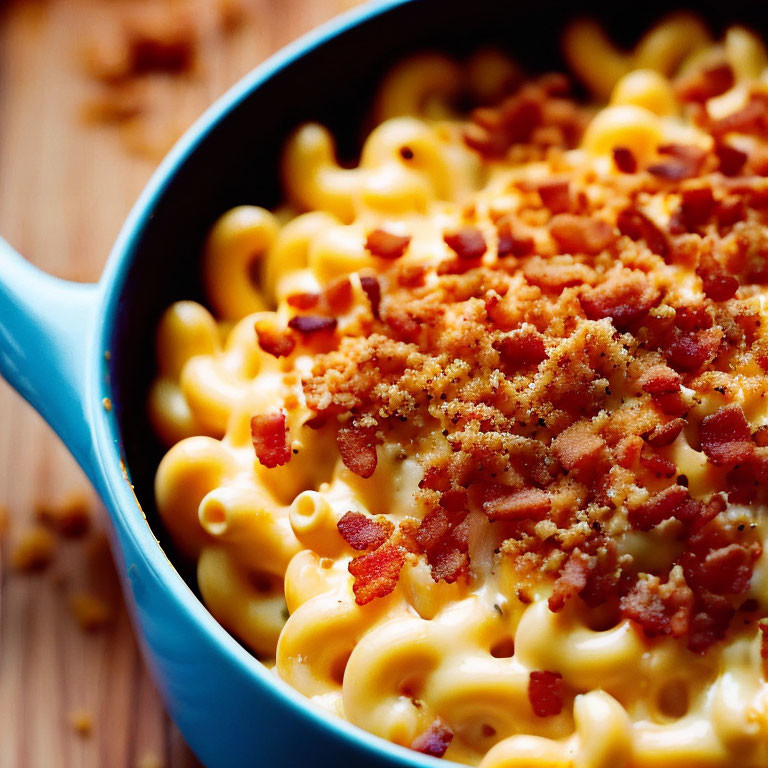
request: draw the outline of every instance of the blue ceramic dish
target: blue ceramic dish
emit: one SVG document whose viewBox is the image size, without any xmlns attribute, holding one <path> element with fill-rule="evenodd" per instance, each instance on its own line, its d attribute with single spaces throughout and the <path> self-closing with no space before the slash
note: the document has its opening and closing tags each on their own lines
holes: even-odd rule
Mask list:
<svg viewBox="0 0 768 768">
<path fill-rule="evenodd" d="M 209 768 L 264 766 L 437 766 L 436 760 L 384 742 L 320 711 L 264 668 L 206 612 L 155 516 L 151 479 L 163 451 L 153 438 L 146 419 L 146 393 L 154 372 L 153 336 L 159 315 L 173 300 L 201 297 L 196 259 L 208 228 L 223 211 L 242 202 L 271 206 L 279 201 L 277 160 L 284 137 L 295 125 L 312 118 L 328 124 L 339 139 L 341 150 L 353 156 L 365 131 L 364 116 L 376 81 L 393 61 L 412 51 L 435 47 L 460 54 L 489 42 L 500 43 L 533 69 L 558 66 L 557 32 L 574 12 L 572 3 L 561 0 L 522 4 L 511 0 L 476 0 L 461 4 L 445 0 L 381 0 L 342 17 L 299 40 L 258 68 L 211 108 L 185 136 L 161 165 L 129 216 L 98 285 L 79 285 L 55 279 L 27 264 L 0 238 L 0 372 L 58 432 L 100 493 L 110 514 L 116 561 L 146 659 L 169 710 L 191 747 Z M 671 7 L 666 0 L 651 0 L 642 4 L 583 2 L 576 10 L 600 16 L 617 38 L 630 40 Z M 735 18 L 765 31 L 766 9 L 762 2 L 695 3 L 716 27 Z M 104 397 L 115 405 L 105 410 Z"/>
</svg>

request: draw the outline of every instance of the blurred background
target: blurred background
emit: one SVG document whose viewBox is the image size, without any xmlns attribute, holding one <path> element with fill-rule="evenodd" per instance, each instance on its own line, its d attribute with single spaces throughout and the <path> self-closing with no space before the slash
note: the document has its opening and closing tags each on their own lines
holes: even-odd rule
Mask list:
<svg viewBox="0 0 768 768">
<path fill-rule="evenodd" d="M 356 4 L 353 0 L 0 0 L 0 233 L 31 262 L 61 278 L 96 281 L 128 210 L 164 154 L 204 108 L 249 70 L 292 39 Z M 0 379 L 0 768 L 187 768 L 198 765 L 167 716 L 139 656 L 117 586 L 103 531 L 104 513 L 78 467 L 43 421 Z"/>
</svg>

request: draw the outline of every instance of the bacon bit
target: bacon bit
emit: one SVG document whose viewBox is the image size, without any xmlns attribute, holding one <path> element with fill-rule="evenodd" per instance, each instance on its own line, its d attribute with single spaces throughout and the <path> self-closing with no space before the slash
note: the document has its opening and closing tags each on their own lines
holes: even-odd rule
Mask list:
<svg viewBox="0 0 768 768">
<path fill-rule="evenodd" d="M 420 287 L 424 285 L 426 276 L 428 269 L 425 265 L 419 264 L 402 264 L 399 268 L 397 279 L 398 284 L 403 287 Z"/>
<path fill-rule="evenodd" d="M 438 758 L 442 758 L 445 754 L 454 736 L 453 732 L 443 719 L 438 717 L 430 726 L 428 730 L 421 734 L 412 742 L 411 747 L 412 750 Z"/>
<path fill-rule="evenodd" d="M 343 539 L 355 550 L 372 550 L 378 548 L 390 537 L 394 530 L 394 526 L 390 521 L 383 518 L 375 519 L 359 512 L 349 511 L 337 522 L 338 530 Z"/>
<path fill-rule="evenodd" d="M 669 620 L 664 603 L 657 590 L 652 587 L 648 580 L 642 579 L 636 583 L 628 594 L 622 597 L 620 603 L 622 615 L 634 621 L 640 625 L 647 636 L 652 637 L 668 632 Z"/>
<path fill-rule="evenodd" d="M 528 695 L 534 714 L 540 717 L 556 716 L 562 711 L 564 686 L 561 674 L 549 671 L 532 671 L 529 676 Z"/>
<path fill-rule="evenodd" d="M 735 78 L 731 66 L 726 62 L 719 62 L 696 70 L 678 79 L 675 85 L 676 94 L 682 101 L 703 103 L 713 97 L 721 95 L 734 86 Z"/>
<path fill-rule="evenodd" d="M 558 214 L 566 212 L 571 209 L 570 181 L 566 180 L 550 180 L 538 184 L 536 188 L 541 198 L 542 204 L 546 208 L 553 214 Z"/>
<path fill-rule="evenodd" d="M 435 582 L 442 580 L 452 583 L 467 570 L 468 562 L 468 512 L 466 491 L 449 491 L 442 494 L 439 506 L 431 508 L 424 517 L 414 537 L 415 543 L 419 551 L 425 552 L 432 571 L 432 576 Z"/>
<path fill-rule="evenodd" d="M 444 581 L 448 583 L 453 583 L 461 576 L 466 573 L 469 565 L 468 544 L 469 523 L 467 519 L 452 529 L 449 534 L 434 547 L 427 551 L 427 560 L 431 569 L 432 577 L 435 582 Z"/>
<path fill-rule="evenodd" d="M 336 318 L 332 318 L 312 315 L 302 315 L 292 317 L 288 322 L 288 326 L 292 329 L 304 335 L 314 334 L 320 332 L 326 332 L 335 330 L 337 326 L 337 322 Z"/>
<path fill-rule="evenodd" d="M 726 301 L 734 297 L 738 289 L 739 285 L 738 281 L 734 276 L 726 274 L 722 269 L 712 270 L 705 270 L 700 268 L 695 271 L 702 279 L 702 284 L 703 290 L 706 296 L 713 301 L 718 302 Z"/>
<path fill-rule="evenodd" d="M 682 560 L 687 582 L 695 589 L 708 591 L 714 594 L 739 594 L 748 590 L 751 580 L 754 562 L 760 554 L 760 546 L 751 547 L 744 544 L 734 543 L 727 546 L 712 550 L 702 559 L 692 552 L 684 553 Z"/>
<path fill-rule="evenodd" d="M 289 306 L 304 311 L 315 307 L 319 302 L 321 297 L 319 293 L 304 292 L 289 295 L 286 300 Z"/>
<path fill-rule="evenodd" d="M 614 326 L 619 330 L 625 330 L 634 322 L 643 318 L 659 299 L 659 292 L 651 286 L 644 274 L 636 270 L 611 274 L 602 284 L 593 288 L 589 288 L 582 292 L 579 298 L 582 307 L 587 317 L 592 320 L 610 318 Z"/>
<path fill-rule="evenodd" d="M 765 135 L 768 119 L 768 102 L 760 94 L 752 93 L 750 100 L 744 107 L 711 123 L 708 129 L 713 136 L 718 137 L 731 133 L 736 133 Z"/>
<path fill-rule="evenodd" d="M 578 548 L 573 550 L 554 584 L 553 591 L 548 601 L 548 607 L 553 612 L 559 612 L 564 606 L 566 602 L 581 592 L 587 585 L 589 576 L 594 570 L 597 562 L 595 557 L 582 552 Z"/>
<path fill-rule="evenodd" d="M 705 306 L 680 306 L 675 309 L 674 326 L 680 330 L 686 332 L 702 330 L 708 329 L 712 327 L 713 321 Z"/>
<path fill-rule="evenodd" d="M 674 442 L 680 434 L 686 423 L 684 419 L 680 418 L 675 418 L 664 424 L 658 425 L 645 437 L 645 441 L 654 448 L 664 447 L 669 445 Z"/>
<path fill-rule="evenodd" d="M 694 145 L 668 144 L 658 147 L 659 154 L 670 157 L 671 161 L 655 164 L 650 166 L 646 169 L 653 175 L 666 180 L 677 181 L 697 176 L 700 172 L 706 157 L 706 151 Z"/>
<path fill-rule="evenodd" d="M 745 461 L 751 457 L 754 450 L 749 425 L 740 406 L 734 404 L 721 408 L 716 412 L 707 416 L 702 420 L 699 430 L 701 445 L 703 451 L 714 465 L 734 465 Z"/>
<path fill-rule="evenodd" d="M 741 197 L 730 196 L 719 201 L 716 210 L 716 215 L 718 224 L 721 228 L 732 226 L 746 217 L 746 203 Z"/>
<path fill-rule="evenodd" d="M 344 465 L 355 474 L 363 478 L 371 478 L 377 466 L 377 457 L 375 435 L 375 429 L 370 427 L 353 427 L 342 427 L 338 430 L 336 441 Z"/>
<path fill-rule="evenodd" d="M 258 339 L 259 346 L 267 353 L 277 358 L 289 356 L 293 352 L 296 343 L 294 338 L 288 333 L 277 329 L 268 321 L 262 320 L 256 322 L 255 329 Z"/>
<path fill-rule="evenodd" d="M 292 455 L 290 447 L 287 442 L 286 416 L 282 411 L 274 413 L 253 416 L 250 423 L 252 440 L 257 459 L 266 469 L 284 465 L 290 461 Z"/>
<path fill-rule="evenodd" d="M 474 110 L 472 117 L 473 123 L 468 126 L 464 133 L 464 141 L 473 149 L 490 156 L 502 156 L 512 144 L 530 141 L 533 131 L 541 124 L 543 115 L 542 104 L 544 95 L 534 83 L 523 88 L 517 93 L 504 100 L 498 108 L 481 108 Z"/>
<path fill-rule="evenodd" d="M 699 370 L 707 363 L 713 359 L 718 349 L 720 341 L 720 332 L 714 328 L 708 330 L 678 335 L 672 339 L 662 351 L 668 362 L 675 370 L 683 372 L 695 372 Z"/>
<path fill-rule="evenodd" d="M 510 220 L 505 218 L 500 221 L 497 226 L 498 243 L 497 248 L 498 257 L 503 258 L 507 256 L 523 256 L 530 255 L 535 250 L 535 240 L 529 235 L 523 235 L 517 234 L 513 231 Z"/>
<path fill-rule="evenodd" d="M 429 466 L 426 470 L 422 479 L 419 483 L 419 488 L 443 492 L 450 489 L 451 482 L 450 477 L 446 469 L 438 466 Z"/>
<path fill-rule="evenodd" d="M 622 438 L 616 446 L 615 452 L 617 461 L 619 465 L 625 468 L 630 468 L 639 460 L 644 443 L 642 437 L 635 435 L 631 435 Z"/>
<path fill-rule="evenodd" d="M 549 224 L 549 230 L 562 252 L 595 255 L 606 249 L 615 239 L 612 227 L 606 222 L 602 220 L 584 216 L 578 216 L 567 213 L 561 213 L 554 216 Z"/>
<path fill-rule="evenodd" d="M 389 328 L 392 335 L 398 340 L 413 343 L 419 338 L 421 327 L 418 322 L 411 317 L 405 309 L 390 304 L 385 311 L 384 320 Z"/>
<path fill-rule="evenodd" d="M 348 566 L 348 570 L 354 578 L 353 589 L 356 603 L 362 606 L 374 600 L 391 594 L 397 585 L 401 571 L 405 561 L 404 550 L 390 540 L 385 543 L 372 552 L 352 559 Z"/>
<path fill-rule="evenodd" d="M 393 260 L 401 258 L 404 254 L 411 241 L 411 237 L 394 234 L 381 229 L 377 229 L 368 234 L 365 245 L 366 249 L 374 256 L 382 259 Z"/>
<path fill-rule="evenodd" d="M 643 212 L 630 206 L 620 211 L 617 217 L 617 226 L 620 232 L 634 241 L 644 239 L 649 249 L 654 253 L 666 259 L 670 252 L 670 246 L 668 238 L 665 232 Z"/>
<path fill-rule="evenodd" d="M 508 369 L 517 370 L 538 364 L 548 358 L 544 342 L 544 337 L 537 331 L 533 329 L 518 329 L 502 339 L 498 344 L 501 360 Z"/>
<path fill-rule="evenodd" d="M 676 474 L 677 468 L 673 462 L 666 458 L 654 453 L 646 452 L 642 452 L 640 458 L 640 464 L 651 472 L 655 474 L 659 477 L 670 478 Z"/>
<path fill-rule="evenodd" d="M 370 303 L 373 316 L 378 319 L 381 299 L 381 289 L 380 284 L 377 278 L 372 276 L 361 276 L 360 279 L 361 288 L 365 293 Z"/>
<path fill-rule="evenodd" d="M 693 231 L 707 223 L 714 211 L 716 205 L 712 189 L 708 187 L 699 187 L 682 190 L 681 199 L 680 218 L 688 231 Z"/>
<path fill-rule="evenodd" d="M 528 283 L 544 289 L 560 293 L 566 287 L 578 285 L 588 281 L 593 272 L 591 268 L 583 264 L 570 261 L 565 263 L 557 258 L 543 258 L 539 256 L 534 256 L 526 260 L 523 266 L 523 274 Z"/>
<path fill-rule="evenodd" d="M 466 260 L 473 260 L 481 258 L 487 250 L 487 245 L 484 237 L 481 231 L 476 227 L 467 225 L 454 232 L 449 232 L 444 234 L 443 239 L 447 246 L 453 250 L 457 255 L 459 259 Z"/>
<path fill-rule="evenodd" d="M 604 440 L 595 434 L 590 424 L 583 420 L 572 425 L 558 435 L 552 442 L 552 451 L 565 469 L 581 471 L 594 468 L 602 455 L 605 444 Z"/>
<path fill-rule="evenodd" d="M 735 613 L 735 609 L 725 597 L 708 593 L 702 593 L 697 596 L 696 611 L 692 617 L 690 623 L 688 648 L 694 653 L 703 653 L 715 642 L 722 640 Z"/>
<path fill-rule="evenodd" d="M 324 414 L 318 414 L 318 415 L 306 420 L 303 425 L 315 430 L 321 429 L 327 422 L 327 416 Z"/>
<path fill-rule="evenodd" d="M 638 506 L 628 510 L 628 521 L 634 528 L 646 531 L 666 520 L 675 516 L 676 511 L 689 497 L 688 489 L 676 484 L 654 494 L 646 501 Z"/>
<path fill-rule="evenodd" d="M 323 294 L 326 303 L 332 314 L 341 314 L 349 310 L 352 300 L 353 295 L 352 286 L 349 278 L 345 276 L 333 281 L 325 290 Z"/>
<path fill-rule="evenodd" d="M 491 521 L 499 519 L 508 520 L 519 520 L 523 519 L 538 520 L 544 519 L 551 508 L 551 499 L 548 493 L 537 488 L 528 488 L 520 490 L 515 490 L 501 487 L 497 493 L 490 494 L 482 503 L 483 511 Z"/>
<path fill-rule="evenodd" d="M 667 366 L 662 364 L 652 366 L 644 371 L 638 379 L 638 384 L 643 391 L 653 396 L 679 392 L 681 387 L 681 379 L 678 373 L 677 373 Z"/>
<path fill-rule="evenodd" d="M 736 176 L 741 172 L 748 158 L 746 153 L 729 144 L 720 142 L 715 145 L 715 152 L 719 160 L 719 171 L 727 176 Z"/>
<path fill-rule="evenodd" d="M 638 165 L 636 157 L 628 147 L 613 147 L 613 156 L 614 162 L 618 170 L 622 173 L 629 174 L 633 174 L 637 172 Z"/>
<path fill-rule="evenodd" d="M 672 394 L 658 395 L 653 397 L 654 404 L 660 409 L 663 414 L 673 418 L 684 417 L 689 410 L 689 406 L 681 393 L 670 393 Z"/>
</svg>

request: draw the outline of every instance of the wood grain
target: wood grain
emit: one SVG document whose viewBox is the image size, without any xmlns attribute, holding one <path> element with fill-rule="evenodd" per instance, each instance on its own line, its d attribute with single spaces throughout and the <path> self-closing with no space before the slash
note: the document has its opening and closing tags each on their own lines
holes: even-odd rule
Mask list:
<svg viewBox="0 0 768 768">
<path fill-rule="evenodd" d="M 0 576 L 0 768 L 134 768 L 143 767 L 187 768 L 198 764 L 167 716 L 139 656 L 124 609 L 114 596 L 116 616 L 110 628 L 86 635 L 78 626 L 68 606 L 68 596 L 80 586 L 89 586 L 94 534 L 84 540 L 60 542 L 53 565 L 42 575 L 21 575 L 8 566 L 8 555 L 34 518 L 34 508 L 41 500 L 56 504 L 73 493 L 91 493 L 99 529 L 104 514 L 75 463 L 45 424 L 6 384 L 0 383 L 0 504 L 8 507 L 10 527 L 3 540 Z M 124 128 L 87 125 L 81 118 L 82 105 L 93 95 L 94 84 L 84 75 L 77 51 L 82 40 L 113 23 L 128 0 L 19 0 L 0 5 L 0 233 L 32 262 L 64 279 L 96 280 L 124 218 L 158 160 L 128 151 Z M 188 78 L 156 78 L 151 87 L 153 111 L 141 141 L 154 147 L 191 122 L 208 104 L 247 71 L 285 43 L 355 3 L 351 0 L 242 0 L 247 12 L 243 25 L 232 34 L 206 34 L 199 66 Z M 89 736 L 79 735 L 71 725 L 72 713 L 83 710 L 93 717 L 93 730 Z M 200 14 L 212 13 L 216 0 L 201 0 Z M 150 6 L 163 0 L 132 0 Z"/>
</svg>

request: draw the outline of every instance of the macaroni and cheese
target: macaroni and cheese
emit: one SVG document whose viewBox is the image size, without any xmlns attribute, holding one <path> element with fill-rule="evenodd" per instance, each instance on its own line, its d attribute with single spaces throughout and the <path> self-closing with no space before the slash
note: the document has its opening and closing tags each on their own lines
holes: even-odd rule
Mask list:
<svg viewBox="0 0 768 768">
<path fill-rule="evenodd" d="M 319 124 L 303 125 L 288 139 L 282 164 L 286 206 L 274 212 L 247 204 L 223 214 L 210 233 L 201 262 L 209 307 L 185 300 L 168 308 L 157 331 L 158 375 L 149 397 L 151 419 L 169 449 L 156 474 L 156 499 L 163 522 L 183 553 L 196 561 L 200 594 L 213 615 L 289 684 L 332 713 L 399 745 L 482 768 L 682 768 L 768 765 L 768 521 L 768 55 L 761 39 L 737 26 L 717 40 L 697 17 L 679 13 L 661 21 L 630 51 L 617 49 L 594 21 L 580 21 L 567 28 L 562 44 L 573 75 L 594 100 L 576 100 L 565 74 L 528 77 L 501 51 L 483 49 L 462 63 L 440 53 L 422 53 L 399 64 L 382 83 L 374 107 L 376 123 L 354 168 L 339 164 L 331 134 Z"/>
</svg>

